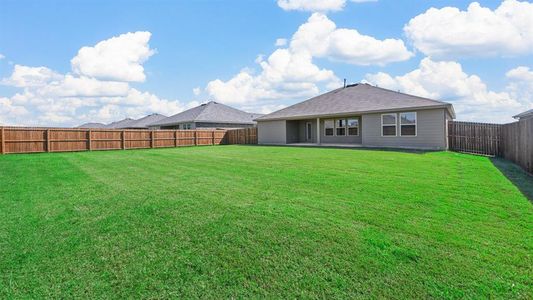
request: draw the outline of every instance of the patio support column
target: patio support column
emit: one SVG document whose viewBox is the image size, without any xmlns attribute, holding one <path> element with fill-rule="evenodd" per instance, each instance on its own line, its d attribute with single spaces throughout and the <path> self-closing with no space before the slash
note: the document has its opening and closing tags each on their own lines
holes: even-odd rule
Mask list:
<svg viewBox="0 0 533 300">
<path fill-rule="evenodd" d="M 317 144 L 320 144 L 320 118 L 317 118 Z"/>
</svg>

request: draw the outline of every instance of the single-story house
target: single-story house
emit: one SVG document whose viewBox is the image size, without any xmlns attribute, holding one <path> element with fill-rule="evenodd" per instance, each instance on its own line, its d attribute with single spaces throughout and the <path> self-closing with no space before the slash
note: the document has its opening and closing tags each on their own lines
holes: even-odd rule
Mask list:
<svg viewBox="0 0 533 300">
<path fill-rule="evenodd" d="M 126 118 L 122 120 L 113 122 L 106 125 L 101 123 L 87 123 L 79 126 L 76 128 L 97 128 L 120 129 L 148 129 L 150 124 L 161 120 L 167 118 L 167 116 L 160 114 L 154 113 L 139 119 Z"/>
<path fill-rule="evenodd" d="M 256 119 L 258 130 L 258 144 L 305 144 L 404 148 L 427 149 L 447 149 L 447 122 L 455 118 L 455 113 L 452 105 L 448 103 L 415 96 L 370 85 L 363 83 L 359 83 L 340 88 L 263 116 Z"/>
<path fill-rule="evenodd" d="M 121 129 L 125 128 L 129 125 L 135 123 L 133 122 L 137 121 L 131 118 L 126 118 L 124 119 L 110 123 L 105 126 L 105 128 L 112 129 Z"/>
<path fill-rule="evenodd" d="M 121 127 L 117 127 L 115 128 L 130 129 L 149 129 L 149 125 L 153 124 L 152 123 L 160 121 L 167 118 L 167 116 L 161 114 L 153 113 L 142 118 L 135 120 L 132 122 L 128 122 L 125 124 L 121 125 Z"/>
<path fill-rule="evenodd" d="M 156 122 L 150 124 L 150 128 L 157 129 L 189 129 L 238 128 L 247 128 L 256 126 L 254 119 L 259 117 L 262 115 L 245 112 L 217 102 L 211 101 L 209 102 L 190 109 Z"/>
<path fill-rule="evenodd" d="M 513 116 L 513 118 L 518 120 L 522 120 L 526 119 L 531 118 L 533 117 L 533 109 L 526 111 L 517 115 Z"/>
<path fill-rule="evenodd" d="M 106 125 L 102 123 L 98 123 L 90 122 L 92 123 L 86 123 L 78 126 L 75 128 L 105 128 Z"/>
</svg>

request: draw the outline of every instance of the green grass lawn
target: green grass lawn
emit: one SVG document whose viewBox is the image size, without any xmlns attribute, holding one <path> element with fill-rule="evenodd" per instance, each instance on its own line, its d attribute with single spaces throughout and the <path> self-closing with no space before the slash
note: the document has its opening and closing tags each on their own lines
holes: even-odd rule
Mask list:
<svg viewBox="0 0 533 300">
<path fill-rule="evenodd" d="M 0 298 L 170 298 L 358 298 L 533 298 L 533 205 L 487 158 L 446 152 L 420 153 L 335 149 L 243 146 L 212 146 L 167 149 L 0 156 Z"/>
</svg>

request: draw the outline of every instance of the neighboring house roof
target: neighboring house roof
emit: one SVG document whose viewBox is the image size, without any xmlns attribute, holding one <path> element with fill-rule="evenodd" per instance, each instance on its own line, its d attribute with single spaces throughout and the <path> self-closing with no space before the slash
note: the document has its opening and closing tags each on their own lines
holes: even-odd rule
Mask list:
<svg viewBox="0 0 533 300">
<path fill-rule="evenodd" d="M 513 118 L 518 119 L 526 118 L 531 117 L 533 117 L 533 109 L 526 111 L 517 115 L 513 116 Z"/>
<path fill-rule="evenodd" d="M 151 114 L 127 124 L 122 128 L 148 128 L 149 125 L 155 122 L 158 122 L 168 117 L 166 116 L 161 114 L 153 113 L 155 114 Z"/>
<path fill-rule="evenodd" d="M 149 124 L 155 126 L 159 126 L 172 125 L 181 123 L 194 122 L 221 123 L 234 124 L 255 124 L 254 119 L 260 117 L 260 114 L 256 114 L 248 113 L 214 101 L 209 102 L 174 115 L 160 121 Z"/>
<path fill-rule="evenodd" d="M 115 129 L 119 129 L 128 128 L 128 126 L 136 121 L 136 120 L 129 118 L 127 118 L 122 120 L 114 122 L 111 123 L 106 125 L 105 128 Z"/>
<path fill-rule="evenodd" d="M 340 115 L 350 113 L 361 113 L 382 112 L 409 109 L 447 108 L 451 116 L 455 119 L 455 113 L 452 105 L 448 103 L 420 97 L 406 94 L 373 86 L 368 84 L 358 83 L 334 90 L 261 117 L 255 120 L 260 121 L 290 119 L 305 117 L 317 117 L 331 115 Z"/>
<path fill-rule="evenodd" d="M 80 125 L 75 128 L 105 128 L 106 125 L 102 123 L 86 123 L 81 125 Z"/>
</svg>

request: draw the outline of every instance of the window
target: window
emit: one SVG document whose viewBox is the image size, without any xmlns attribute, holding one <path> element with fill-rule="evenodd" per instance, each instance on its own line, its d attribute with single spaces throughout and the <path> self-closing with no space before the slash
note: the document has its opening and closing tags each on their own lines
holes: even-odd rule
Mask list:
<svg viewBox="0 0 533 300">
<path fill-rule="evenodd" d="M 404 113 L 400 113 L 400 135 L 403 136 L 416 136 L 417 134 L 417 116 L 416 112 L 408 112 Z"/>
<path fill-rule="evenodd" d="M 348 131 L 348 135 L 351 136 L 358 136 L 359 134 L 359 120 L 354 118 L 355 119 L 348 119 L 347 121 Z"/>
<path fill-rule="evenodd" d="M 344 119 L 336 119 L 335 123 L 336 131 L 336 135 L 339 136 L 345 136 L 346 134 L 346 120 Z"/>
<path fill-rule="evenodd" d="M 397 134 L 397 114 L 393 113 L 394 114 L 383 114 L 381 115 L 382 129 L 382 136 L 396 136 Z"/>
<path fill-rule="evenodd" d="M 325 136 L 333 136 L 334 134 L 334 121 L 332 120 L 325 120 L 324 123 L 325 132 Z"/>
</svg>

